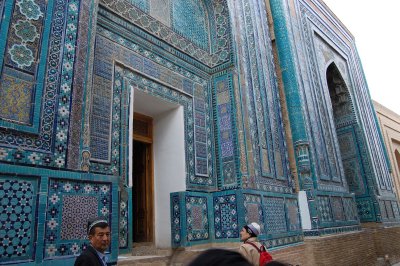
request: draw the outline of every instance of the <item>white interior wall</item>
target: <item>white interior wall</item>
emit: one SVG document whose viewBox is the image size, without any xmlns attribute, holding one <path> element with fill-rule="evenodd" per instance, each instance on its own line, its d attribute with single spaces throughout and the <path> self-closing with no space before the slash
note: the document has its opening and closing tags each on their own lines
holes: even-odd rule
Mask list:
<svg viewBox="0 0 400 266">
<path fill-rule="evenodd" d="M 306 191 L 299 191 L 298 198 L 300 215 L 301 219 L 302 230 L 310 230 L 312 229 L 311 220 L 308 203 L 307 198 Z"/>
<path fill-rule="evenodd" d="M 156 247 L 171 247 L 171 234 L 170 195 L 171 192 L 184 191 L 186 186 L 184 139 L 183 106 L 177 108 L 162 114 L 154 118 L 154 144 L 153 148 L 154 154 L 154 171 L 155 211 L 155 241 Z"/>
<path fill-rule="evenodd" d="M 186 180 L 184 130 L 184 108 L 180 105 L 171 103 L 131 88 L 134 93 L 133 97 L 135 101 L 131 101 L 131 110 L 148 116 L 153 117 L 153 142 L 154 176 L 154 187 L 155 243 L 156 247 L 162 248 L 171 247 L 171 229 L 170 206 L 170 193 L 186 190 Z M 132 150 L 130 147 L 130 169 L 132 169 Z M 132 175 L 130 175 L 130 183 L 130 187 L 132 183 Z M 129 115 L 133 116 L 133 112 Z"/>
</svg>

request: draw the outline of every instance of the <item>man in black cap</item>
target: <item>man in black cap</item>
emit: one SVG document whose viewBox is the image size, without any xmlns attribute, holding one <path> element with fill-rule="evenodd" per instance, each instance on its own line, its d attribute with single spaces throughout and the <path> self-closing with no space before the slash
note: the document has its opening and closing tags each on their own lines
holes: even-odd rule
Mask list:
<svg viewBox="0 0 400 266">
<path fill-rule="evenodd" d="M 110 244 L 110 228 L 108 223 L 105 218 L 97 218 L 95 219 L 89 220 L 87 229 L 89 238 L 90 244 L 81 254 L 76 260 L 74 266 L 107 266 L 106 257 L 104 253 L 108 248 Z"/>
</svg>

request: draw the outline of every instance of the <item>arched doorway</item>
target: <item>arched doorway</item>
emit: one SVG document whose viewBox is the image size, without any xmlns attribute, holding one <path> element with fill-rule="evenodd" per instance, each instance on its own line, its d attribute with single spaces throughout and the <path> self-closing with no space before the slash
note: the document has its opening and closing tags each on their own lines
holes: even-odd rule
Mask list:
<svg viewBox="0 0 400 266">
<path fill-rule="evenodd" d="M 366 194 L 366 187 L 363 180 L 364 171 L 361 161 L 360 150 L 357 133 L 358 126 L 349 89 L 344 80 L 338 68 L 335 63 L 331 63 L 327 69 L 326 76 L 329 92 L 336 131 L 339 144 L 344 172 L 350 192 L 354 192 L 356 196 Z"/>
</svg>

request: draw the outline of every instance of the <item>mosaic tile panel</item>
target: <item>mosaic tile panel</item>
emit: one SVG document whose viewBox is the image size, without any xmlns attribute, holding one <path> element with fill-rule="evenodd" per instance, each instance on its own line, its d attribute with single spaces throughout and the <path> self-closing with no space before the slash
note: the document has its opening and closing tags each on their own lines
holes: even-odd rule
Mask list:
<svg viewBox="0 0 400 266">
<path fill-rule="evenodd" d="M 391 201 L 385 201 L 385 207 L 388 215 L 388 219 L 393 219 L 394 217 L 395 219 L 393 210 L 392 206 Z"/>
<path fill-rule="evenodd" d="M 119 239 L 118 237 L 119 243 L 119 248 L 127 248 L 129 244 L 128 242 L 129 240 L 128 224 L 129 218 L 128 220 L 129 213 L 128 206 L 129 206 L 127 201 L 125 201 L 120 198 L 119 203 Z"/>
<path fill-rule="evenodd" d="M 162 40 L 185 54 L 175 53 L 186 61 L 188 55 L 201 63 L 210 67 L 214 67 L 226 63 L 230 63 L 232 58 L 231 43 L 231 34 L 229 12 L 227 4 L 225 0 L 209 1 L 205 2 L 207 9 L 212 11 L 208 13 L 209 17 L 207 21 L 210 26 L 211 38 L 211 49 L 205 50 L 197 45 L 192 39 L 199 37 L 194 35 L 190 36 L 191 39 L 187 39 L 177 32 L 160 22 L 125 0 L 110 1 L 108 0 L 101 0 L 99 3 L 108 9 L 112 10 L 120 16 L 145 31 L 140 31 L 140 35 L 144 36 L 150 40 L 153 36 Z M 197 65 L 197 62 L 192 60 L 191 63 Z M 123 27 L 130 27 L 132 26 L 124 24 Z M 179 28 L 180 32 L 185 30 Z M 152 36 L 147 35 L 149 32 Z M 136 33 L 139 30 L 135 29 Z M 175 14 L 175 20 L 177 19 Z M 191 15 L 189 17 L 195 17 Z"/>
<path fill-rule="evenodd" d="M 334 220 L 342 221 L 345 220 L 344 211 L 343 207 L 342 198 L 340 197 L 331 197 L 331 201 L 333 217 Z"/>
<path fill-rule="evenodd" d="M 170 8 L 171 10 L 171 1 L 174 1 L 172 0 L 163 0 L 164 4 L 160 5 L 160 0 L 149 0 L 150 4 L 150 15 L 157 20 L 168 27 L 171 27 L 171 17 L 165 14 L 169 14 L 171 13 Z"/>
<path fill-rule="evenodd" d="M 308 5 L 302 4 L 300 6 L 302 29 L 306 44 L 306 52 L 312 65 L 310 67 L 312 79 L 317 92 L 327 84 L 319 84 L 322 79 L 318 79 L 319 76 L 324 79 L 326 66 L 330 61 L 334 60 L 337 68 L 335 71 L 339 71 L 342 79 L 341 85 L 345 84 L 351 95 L 344 91 L 344 87 L 336 87 L 335 90 L 339 91 L 343 99 L 353 100 L 359 103 L 359 105 L 354 105 L 355 109 L 351 110 L 348 102 L 341 108 L 334 110 L 334 114 L 338 119 L 338 127 L 348 123 L 354 123 L 350 126 L 354 132 L 354 144 L 358 148 L 357 153 L 359 166 L 364 184 L 360 184 L 364 190 L 362 195 L 356 194 L 358 210 L 359 210 L 361 221 L 380 221 L 381 218 L 377 207 L 381 209 L 382 215 L 386 215 L 383 206 L 376 206 L 369 200 L 374 201 L 376 189 L 366 189 L 367 186 L 372 188 L 378 185 L 378 189 L 392 193 L 391 188 L 391 181 L 387 163 L 382 145 L 376 145 L 376 143 L 382 143 L 382 138 L 378 131 L 376 118 L 371 104 L 366 81 L 361 72 L 357 71 L 360 65 L 360 61 L 352 46 L 347 43 L 332 31 L 316 13 L 312 12 Z M 320 187 L 326 190 L 337 189 L 332 185 L 330 186 L 326 185 Z M 353 120 L 349 112 L 357 116 L 357 120 Z M 354 73 L 357 78 L 349 79 Z M 342 51 L 339 55 L 335 50 Z M 371 157 L 376 159 L 371 161 Z M 309 98 L 310 103 L 313 99 Z"/>
<path fill-rule="evenodd" d="M 83 239 L 87 238 L 87 231 L 86 224 L 83 224 L 82 221 L 87 221 L 93 217 L 97 217 L 98 207 L 98 198 L 93 196 L 87 196 L 67 195 L 63 197 L 62 206 L 62 219 L 60 238 L 64 240 Z"/>
<path fill-rule="evenodd" d="M 37 0 L 20 0 L 15 2 L 14 11 L 12 15 L 11 24 L 8 34 L 8 43 L 5 56 L 5 62 L 8 66 L 28 72 L 33 75 L 37 66 L 40 46 L 38 45 L 40 40 L 43 27 L 43 23 L 45 19 L 46 3 L 45 1 Z"/>
<path fill-rule="evenodd" d="M 91 154 L 91 158 L 95 160 L 108 161 L 110 160 L 110 136 L 112 116 L 112 111 L 111 107 L 112 103 L 113 93 L 111 82 L 99 76 L 95 75 L 93 79 L 93 98 L 92 111 L 90 123 L 91 140 L 90 147 Z M 115 97 L 119 97 L 116 94 Z"/>
<path fill-rule="evenodd" d="M 383 220 L 384 218 L 384 220 L 389 218 L 388 215 L 388 213 L 386 209 L 385 202 L 386 201 L 381 200 L 379 201 L 380 213 Z"/>
<path fill-rule="evenodd" d="M 286 199 L 287 215 L 288 219 L 289 231 L 294 231 L 301 230 L 300 216 L 299 214 L 298 201 L 294 199 L 287 199 L 289 198 Z"/>
<path fill-rule="evenodd" d="M 21 0 L 17 2 L 18 7 L 15 12 L 21 8 L 21 14 L 25 12 L 24 16 L 28 16 L 26 20 L 43 20 L 45 12 L 53 12 L 52 19 L 45 22 L 46 26 L 52 24 L 52 28 L 45 28 L 48 32 L 42 36 L 50 36 L 48 40 L 44 37 L 41 43 L 42 46 L 37 45 L 36 48 L 48 51 L 48 60 L 42 60 L 38 66 L 38 77 L 44 74 L 44 83 L 37 83 L 43 85 L 43 91 L 39 98 L 35 99 L 36 103 L 35 107 L 43 111 L 37 117 L 33 116 L 34 122 L 32 128 L 20 126 L 21 132 L 4 130 L 0 130 L 0 144 L 8 147 L 3 150 L 9 155 L 6 157 L 2 157 L 3 160 L 12 161 L 18 164 L 25 164 L 55 167 L 64 167 L 67 147 L 67 135 L 69 123 L 72 75 L 72 71 L 75 60 L 75 46 L 77 30 L 79 1 L 72 0 L 68 2 L 62 1 L 50 2 L 55 5 L 43 6 L 45 1 L 39 3 L 32 0 Z M 38 42 L 38 37 L 30 36 L 34 32 L 25 30 L 20 35 L 24 38 L 33 39 Z M 39 126 L 37 135 L 26 135 L 22 131 L 26 131 L 33 132 L 35 126 Z M 15 150 L 9 147 L 24 147 L 20 150 Z M 28 71 L 28 68 L 34 66 L 32 65 L 24 67 L 24 71 Z M 36 92 L 40 91 L 37 86 Z M 39 104 L 41 99 L 43 105 Z M 47 7 L 50 11 L 45 11 Z M 43 72 L 46 67 L 47 71 Z"/>
<path fill-rule="evenodd" d="M 84 94 L 89 98 L 92 96 L 89 90 L 83 90 L 89 84 L 85 82 L 87 76 L 93 75 L 87 65 L 90 52 L 89 46 L 93 43 L 91 43 L 93 33 L 91 30 L 91 26 L 94 21 L 95 16 L 88 16 L 92 7 L 89 1 L 81 1 L 77 7 L 79 8 L 79 19 L 77 40 L 80 40 L 75 55 L 76 59 L 75 59 L 72 88 L 73 88 L 71 102 L 75 103 L 71 107 L 70 120 L 71 122 L 68 133 L 69 142 L 68 140 L 67 167 L 69 169 L 79 169 L 81 151 L 80 146 L 82 142 L 85 143 L 86 138 L 82 138 L 82 130 L 87 128 L 83 123 L 84 119 L 84 109 L 88 106 L 84 106 Z"/>
<path fill-rule="evenodd" d="M 214 218 L 214 222 L 215 238 L 219 239 L 234 238 L 239 237 L 240 226 L 238 222 L 237 201 L 235 193 L 231 195 L 220 196 L 216 196 L 213 198 Z"/>
<path fill-rule="evenodd" d="M 171 223 L 172 241 L 173 245 L 177 246 L 180 245 L 182 239 L 181 232 L 181 222 L 180 213 L 181 215 L 180 209 L 180 205 L 179 196 L 171 196 Z"/>
<path fill-rule="evenodd" d="M 18 78 L 14 76 L 4 73 L 1 78 L 0 85 L 0 117 L 9 120 L 24 124 L 31 124 L 31 115 L 33 87 L 34 82 L 32 82 L 30 77 L 26 80 Z M 6 67 L 5 72 L 11 72 Z M 19 76 L 24 76 L 23 75 L 18 75 Z"/>
<path fill-rule="evenodd" d="M 38 117 L 40 108 L 35 108 L 35 99 L 39 103 L 41 102 L 40 95 L 42 89 L 43 69 L 43 64 L 38 68 L 38 63 L 40 59 L 42 47 L 40 44 L 42 38 L 46 39 L 48 36 L 42 36 L 44 29 L 45 16 L 47 5 L 45 1 L 22 0 L 15 1 L 13 11 L 10 16 L 8 35 L 1 34 L 1 38 L 7 39 L 7 43 L 4 55 L 4 65 L 1 63 L 0 70 L 2 74 L 0 77 L 0 116 L 8 121 L 21 125 L 26 125 L 34 132 L 38 125 L 33 123 L 38 121 L 33 121 L 33 116 Z M 12 5 L 12 2 L 7 3 Z"/>
<path fill-rule="evenodd" d="M 38 189 L 36 180 L 21 178 L 15 179 L 14 177 L 0 176 L 0 259 L 0 263 L 21 260 L 33 259 L 36 227 L 36 206 Z"/>
<path fill-rule="evenodd" d="M 113 86 L 108 81 L 113 76 L 110 72 L 115 67 L 111 64 L 115 60 L 131 66 L 141 72 L 146 68 L 150 67 L 148 74 L 156 75 L 161 81 L 173 86 L 171 76 L 179 76 L 180 84 L 176 84 L 172 89 L 144 77 L 135 72 L 126 70 L 114 74 L 114 91 L 111 95 L 103 93 L 99 88 L 94 89 L 99 93 L 100 99 L 95 105 L 104 105 L 103 100 L 110 104 L 113 111 L 111 126 L 107 131 L 107 126 L 103 126 L 102 130 L 91 133 L 91 139 L 90 144 L 94 151 L 99 151 L 101 156 L 105 159 L 108 149 L 106 145 L 111 145 L 110 151 L 111 157 L 110 163 L 103 162 L 94 157 L 90 164 L 93 172 L 112 173 L 112 169 L 118 169 L 119 163 L 126 160 L 118 160 L 116 154 L 118 154 L 116 142 L 125 142 L 126 138 L 122 136 L 118 139 L 119 135 L 125 124 L 125 118 L 118 116 L 119 123 L 116 122 L 115 115 L 121 112 L 123 114 L 127 113 L 127 107 L 121 104 L 127 99 L 120 94 L 127 93 L 130 86 L 167 101 L 171 101 L 183 105 L 185 109 L 185 128 L 187 133 L 186 150 L 186 155 L 189 168 L 188 175 L 188 183 L 198 186 L 215 186 L 216 180 L 212 178 L 214 170 L 213 164 L 213 145 L 211 141 L 213 132 L 211 116 L 209 90 L 206 86 L 206 82 L 183 68 L 141 47 L 137 44 L 122 38 L 98 26 L 98 34 L 96 38 L 96 57 L 94 68 L 95 78 L 99 78 L 103 86 Z M 180 92 L 192 92 L 193 102 L 191 102 L 189 96 Z M 124 77 L 130 85 L 125 88 Z M 122 46 L 116 45 L 112 40 L 117 40 Z M 100 121 L 98 116 L 92 114 L 96 121 Z M 97 134 L 101 134 L 101 138 L 95 138 Z M 108 119 L 103 119 L 107 125 Z M 106 117 L 104 112 L 100 115 Z M 107 139 L 111 137 L 111 142 Z M 124 171 L 124 166 L 120 169 Z"/>
<path fill-rule="evenodd" d="M 112 224 L 111 217 L 112 202 L 111 191 L 111 185 L 108 183 L 101 183 L 83 182 L 71 180 L 50 179 L 49 185 L 45 227 L 44 258 L 51 258 L 57 256 L 77 255 L 83 251 L 88 245 L 85 232 L 81 228 L 86 228 L 88 219 L 93 218 L 88 216 L 92 215 L 106 217 Z M 95 209 L 95 214 L 89 209 Z M 72 203 L 72 205 L 66 205 Z"/>
<path fill-rule="evenodd" d="M 207 198 L 205 197 L 185 196 L 186 206 L 186 215 L 187 235 L 187 239 L 189 242 L 194 241 L 205 240 L 209 239 L 209 228 L 208 213 Z"/>
<path fill-rule="evenodd" d="M 263 241 L 262 241 L 264 245 L 267 249 L 275 247 L 277 247 L 285 245 L 295 244 L 304 240 L 302 235 L 295 235 L 297 236 L 284 237 Z"/>
<path fill-rule="evenodd" d="M 391 201 L 392 205 L 393 211 L 395 218 L 399 218 L 400 216 L 399 207 L 397 201 Z"/>
<path fill-rule="evenodd" d="M 318 208 L 319 216 L 321 220 L 321 222 L 329 222 L 333 220 L 333 219 L 331 211 L 330 200 L 328 196 L 319 196 L 318 198 L 317 196 L 318 202 Z"/>
<path fill-rule="evenodd" d="M 210 128 L 205 125 L 210 121 L 206 119 L 207 115 L 207 111 L 206 106 L 208 107 L 205 95 L 206 95 L 206 91 L 203 87 L 199 85 L 195 85 L 193 92 L 194 99 L 195 131 L 195 144 L 196 154 L 195 152 L 196 160 L 196 174 L 206 176 L 208 175 L 208 162 L 207 157 L 209 154 L 207 142 L 207 136 L 206 132 Z"/>
<path fill-rule="evenodd" d="M 343 206 L 346 219 L 347 220 L 358 220 L 358 215 L 355 202 L 353 198 L 343 198 Z"/>
<path fill-rule="evenodd" d="M 143 11 L 148 13 L 150 8 L 149 5 L 149 1 L 147 0 L 128 0 L 128 2 L 132 3 L 134 5 L 139 8 Z"/>
<path fill-rule="evenodd" d="M 374 207 L 372 202 L 370 201 L 372 200 L 357 200 L 357 206 L 358 214 L 360 218 L 361 221 L 370 221 L 374 219 L 375 219 Z"/>
<path fill-rule="evenodd" d="M 265 231 L 270 234 L 273 233 L 286 232 L 287 230 L 286 214 L 285 209 L 285 205 L 284 198 L 268 197 L 264 197 L 263 204 L 265 216 Z"/>
<path fill-rule="evenodd" d="M 184 107 L 184 114 L 186 133 L 185 146 L 186 152 L 186 162 L 189 167 L 187 169 L 187 187 L 213 187 L 217 184 L 215 178 L 212 178 L 213 168 L 211 162 L 208 166 L 209 176 L 205 177 L 196 175 L 194 167 L 190 167 L 195 165 L 194 141 L 195 135 L 192 133 L 194 129 L 195 123 L 193 120 L 193 102 L 186 96 L 159 84 L 151 81 L 130 71 L 126 71 L 126 76 L 129 81 L 127 81 L 138 89 L 157 97 L 180 104 Z M 207 141 L 207 158 L 212 158 L 211 151 L 211 141 Z M 209 130 L 210 125 L 207 120 L 207 132 L 211 132 Z"/>
<path fill-rule="evenodd" d="M 358 150 L 356 144 L 357 143 L 352 129 L 349 133 L 349 129 L 337 130 L 338 136 L 338 141 L 340 146 L 340 150 L 342 155 L 343 166 L 346 180 L 350 191 L 356 193 L 356 195 L 362 195 L 366 192 L 364 183 L 363 178 L 363 168 L 362 168 Z"/>
<path fill-rule="evenodd" d="M 203 1 L 191 0 L 173 0 L 172 3 L 171 17 L 172 25 L 173 29 L 180 34 L 190 40 L 198 46 L 205 50 L 209 49 L 209 39 L 208 16 L 207 11 Z"/>
<path fill-rule="evenodd" d="M 216 92 L 215 99 L 216 97 L 216 125 L 218 129 L 219 153 L 221 167 L 220 171 L 221 179 L 221 186 L 226 187 L 237 186 L 238 184 L 235 161 L 235 142 L 234 128 L 236 128 L 234 121 L 234 114 L 235 110 L 231 93 L 233 89 L 231 83 L 232 75 L 225 75 L 215 79 L 214 84 Z"/>
<path fill-rule="evenodd" d="M 254 165 L 254 173 L 256 181 L 255 188 L 260 189 L 269 188 L 268 185 L 288 186 L 288 160 L 283 128 L 277 81 L 274 69 L 274 65 L 271 45 L 268 41 L 269 35 L 267 27 L 267 23 L 264 11 L 251 1 L 246 0 L 242 0 L 240 6 L 241 10 L 240 14 L 242 21 L 242 37 L 244 40 L 243 55 L 243 63 L 247 88 L 245 95 L 247 104 L 243 107 L 247 110 L 249 129 L 249 136 L 251 139 L 251 149 L 253 152 L 252 164 Z"/>
<path fill-rule="evenodd" d="M 318 65 L 319 61 L 323 59 L 314 53 L 314 44 L 316 45 L 324 41 L 311 31 L 307 25 L 309 22 L 305 15 L 302 19 L 303 27 L 305 36 L 307 57 L 311 59 L 311 69 L 310 74 L 312 77 L 312 92 L 306 93 L 307 100 L 308 104 L 307 113 L 308 118 L 311 122 L 310 132 L 312 135 L 316 157 L 315 164 L 316 174 L 319 179 L 319 183 L 327 185 L 320 189 L 329 189 L 329 186 L 343 186 L 338 165 L 339 158 L 338 153 L 339 148 L 335 142 L 336 137 L 331 133 L 336 131 L 335 130 L 330 122 L 331 113 L 330 112 L 331 107 L 327 105 L 327 102 L 317 100 L 320 99 L 329 99 L 329 92 L 320 81 L 321 74 L 319 72 L 320 69 L 325 69 L 325 65 L 323 66 Z M 318 52 L 319 47 L 315 47 Z M 321 77 L 326 77 L 326 72 L 325 74 Z"/>
<path fill-rule="evenodd" d="M 261 221 L 264 221 L 263 216 L 263 212 L 261 204 L 261 196 L 257 195 L 248 194 L 244 194 L 244 198 L 245 218 L 245 223 L 247 224 L 252 222 L 256 222 L 260 224 L 261 228 L 262 232 L 264 228 L 264 223 Z"/>
</svg>

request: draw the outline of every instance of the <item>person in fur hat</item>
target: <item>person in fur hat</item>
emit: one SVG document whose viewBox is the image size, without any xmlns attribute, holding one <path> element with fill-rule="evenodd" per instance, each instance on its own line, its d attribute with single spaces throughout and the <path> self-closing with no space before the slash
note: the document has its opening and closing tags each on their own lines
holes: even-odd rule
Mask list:
<svg viewBox="0 0 400 266">
<path fill-rule="evenodd" d="M 239 251 L 252 265 L 256 266 L 260 265 L 259 264 L 260 255 L 258 250 L 263 245 L 258 241 L 257 237 L 260 233 L 260 225 L 257 223 L 253 222 L 249 224 L 244 226 L 241 231 L 240 234 L 241 241 L 244 243 L 240 246 Z"/>
</svg>

